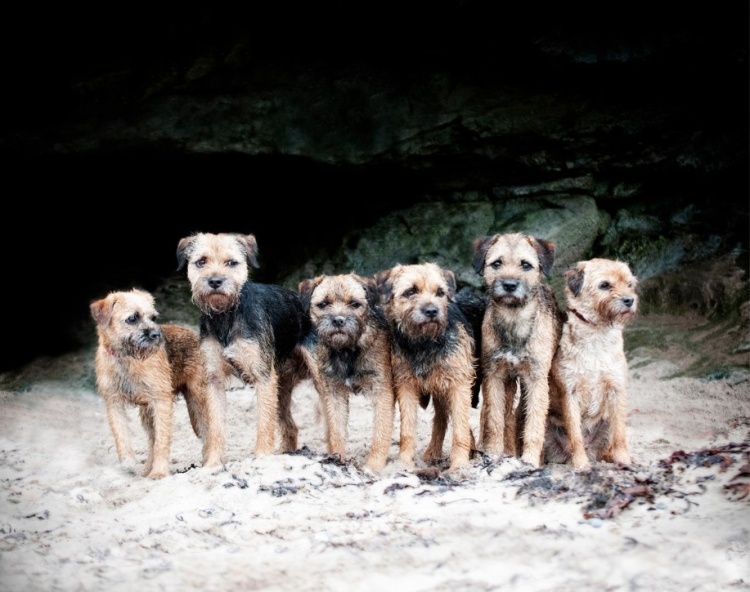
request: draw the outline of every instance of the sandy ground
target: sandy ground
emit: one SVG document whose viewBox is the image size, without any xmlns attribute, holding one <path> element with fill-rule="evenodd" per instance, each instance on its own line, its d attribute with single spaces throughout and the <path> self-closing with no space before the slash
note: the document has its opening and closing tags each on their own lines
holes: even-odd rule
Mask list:
<svg viewBox="0 0 750 592">
<path fill-rule="evenodd" d="M 536 470 L 511 457 L 495 463 L 480 457 L 463 474 L 453 477 L 434 469 L 406 470 L 397 464 L 398 413 L 392 439 L 391 461 L 377 479 L 360 471 L 368 448 L 373 413 L 368 398 L 352 397 L 349 442 L 352 461 L 344 466 L 325 454 L 323 427 L 316 411 L 316 393 L 306 384 L 294 391 L 294 414 L 300 428 L 300 452 L 254 459 L 256 400 L 251 387 L 229 391 L 228 460 L 223 470 L 200 469 L 200 444 L 190 429 L 183 400 L 177 405 L 170 477 L 154 482 L 118 465 L 104 409 L 93 385 L 93 350 L 54 360 L 40 360 L 0 393 L 0 591 L 296 590 L 607 591 L 651 590 L 664 592 L 750 590 L 750 380 L 742 373 L 716 380 L 673 378 L 675 365 L 637 352 L 630 358 L 631 378 L 629 437 L 635 463 L 626 468 L 601 463 L 587 473 L 552 464 Z M 420 413 L 419 453 L 427 446 L 432 408 Z M 145 439 L 133 409 L 131 428 L 141 463 L 145 457 Z M 472 426 L 476 431 L 480 413 L 473 411 Z"/>
</svg>

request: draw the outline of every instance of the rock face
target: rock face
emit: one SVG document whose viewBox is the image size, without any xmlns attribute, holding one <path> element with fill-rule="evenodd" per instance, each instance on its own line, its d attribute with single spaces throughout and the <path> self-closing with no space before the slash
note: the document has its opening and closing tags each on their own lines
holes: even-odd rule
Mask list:
<svg viewBox="0 0 750 592">
<path fill-rule="evenodd" d="M 161 10 L 100 20 L 69 12 L 48 15 L 43 23 L 19 17 L 13 63 L 4 74 L 9 103 L 1 119 L 0 148 L 20 221 L 32 218 L 36 236 L 57 237 L 68 261 L 86 261 L 87 271 L 76 275 L 76 294 L 63 297 L 53 332 L 66 336 L 86 314 L 84 304 L 107 290 L 138 285 L 155 289 L 173 272 L 176 241 L 192 231 L 253 232 L 258 237 L 262 265 L 257 278 L 296 286 L 300 279 L 321 273 L 351 271 L 368 274 L 392 265 L 430 259 L 454 269 L 461 285 L 479 288 L 479 278 L 471 268 L 471 241 L 480 235 L 519 230 L 555 241 L 558 246 L 553 285 L 567 266 L 594 255 L 628 260 L 659 311 L 685 301 L 684 269 L 732 276 L 732 290 L 711 290 L 699 308 L 733 315 L 747 298 L 748 238 L 747 11 L 658 15 L 632 7 L 619 14 L 498 8 L 496 2 L 456 1 L 406 9 L 397 3 L 326 7 L 282 3 L 232 14 L 215 10 L 187 15 Z M 32 331 L 18 343 L 19 358 L 6 360 L 7 368 L 43 351 Z M 66 285 L 72 270 L 57 260 L 44 272 L 49 285 Z M 5 253 L 18 248 L 17 238 L 4 238 Z M 27 306 L 43 305 L 45 297 L 28 295 Z M 36 238 L 25 249 L 49 252 Z M 702 286 L 725 285 L 713 275 Z M 28 269 L 19 262 L 13 271 L 22 275 Z M 20 323 L 9 328 L 25 334 Z"/>
</svg>

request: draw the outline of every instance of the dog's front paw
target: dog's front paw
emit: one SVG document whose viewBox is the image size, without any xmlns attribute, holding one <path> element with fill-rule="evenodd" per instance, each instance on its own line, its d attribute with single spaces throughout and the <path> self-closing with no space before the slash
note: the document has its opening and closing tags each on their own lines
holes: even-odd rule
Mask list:
<svg viewBox="0 0 750 592">
<path fill-rule="evenodd" d="M 624 465 L 631 465 L 631 456 L 627 450 L 620 449 L 612 450 L 612 451 L 606 455 L 606 459 L 610 462 L 616 463 Z"/>
<path fill-rule="evenodd" d="M 407 469 L 413 469 L 415 464 L 413 454 L 405 453 L 401 453 L 398 458 L 399 462 Z"/>
<path fill-rule="evenodd" d="M 380 458 L 369 458 L 363 468 L 364 471 L 376 477 L 382 470 L 385 466 L 387 460 Z"/>
<path fill-rule="evenodd" d="M 215 468 L 222 467 L 223 463 L 221 455 L 213 455 L 211 456 L 207 456 L 204 460 L 202 464 L 202 468 Z"/>
<path fill-rule="evenodd" d="M 531 453 L 527 452 L 522 455 L 521 460 L 526 463 L 536 468 L 540 466 L 540 453 Z"/>
<path fill-rule="evenodd" d="M 585 451 L 579 451 L 572 454 L 571 457 L 571 464 L 575 470 L 576 469 L 584 470 L 590 468 L 590 462 L 588 457 Z"/>
<path fill-rule="evenodd" d="M 439 464 L 442 460 L 442 450 L 438 451 L 432 450 L 428 448 L 424 454 L 423 454 L 422 458 L 425 463 L 429 465 Z"/>
<path fill-rule="evenodd" d="M 154 479 L 161 479 L 169 474 L 168 464 L 159 462 L 161 463 L 154 463 L 153 466 L 148 466 L 143 470 L 142 476 L 147 478 Z"/>
</svg>

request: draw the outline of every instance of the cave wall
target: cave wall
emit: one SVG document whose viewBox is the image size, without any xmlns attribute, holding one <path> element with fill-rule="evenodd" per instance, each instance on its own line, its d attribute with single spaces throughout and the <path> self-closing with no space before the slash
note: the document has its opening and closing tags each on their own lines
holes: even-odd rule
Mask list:
<svg viewBox="0 0 750 592">
<path fill-rule="evenodd" d="M 655 284 L 653 301 L 665 310 L 684 300 L 694 269 L 722 269 L 727 260 L 739 283 L 721 305 L 700 304 L 708 311 L 734 310 L 746 291 L 748 239 L 748 128 L 747 7 L 654 12 L 642 7 L 598 9 L 499 7 L 494 2 L 458 1 L 407 6 L 391 3 L 316 6 L 285 2 L 233 11 L 216 8 L 187 13 L 160 7 L 147 12 L 92 13 L 64 7 L 36 15 L 12 8 L 3 78 L 8 106 L 0 113 L 0 150 L 6 174 L 3 249 L 12 265 L 3 295 L 13 347 L 2 357 L 2 369 L 14 368 L 34 357 L 76 347 L 92 335 L 87 304 L 108 291 L 137 285 L 153 290 L 174 279 L 177 240 L 194 231 L 252 232 L 258 237 L 261 265 L 255 279 L 295 285 L 301 277 L 332 271 L 370 272 L 394 263 L 433 258 L 453 268 L 463 285 L 478 287 L 470 265 L 470 242 L 474 236 L 511 229 L 537 233 L 560 243 L 554 278 L 572 261 L 597 254 L 631 261 L 640 277 Z"/>
</svg>

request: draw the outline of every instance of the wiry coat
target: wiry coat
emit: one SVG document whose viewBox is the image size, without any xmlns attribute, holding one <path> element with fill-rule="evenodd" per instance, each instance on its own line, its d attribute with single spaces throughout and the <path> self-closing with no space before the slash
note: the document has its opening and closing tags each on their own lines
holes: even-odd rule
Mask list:
<svg viewBox="0 0 750 592">
<path fill-rule="evenodd" d="M 329 454 L 339 454 L 343 461 L 346 457 L 347 430 L 350 394 L 363 394 L 371 397 L 374 412 L 372 440 L 366 466 L 371 471 L 380 471 L 387 461 L 393 427 L 395 398 L 391 365 L 390 336 L 373 280 L 353 273 L 302 280 L 299 290 L 305 308 L 311 319 L 312 327 L 302 344 L 316 389 L 320 395 L 326 420 L 326 434 Z"/>
<path fill-rule="evenodd" d="M 453 440 L 450 458 L 450 469 L 454 470 L 468 464 L 475 442 L 469 424 L 472 393 L 476 376 L 476 360 L 474 356 L 474 342 L 471 324 L 455 301 L 456 288 L 454 273 L 431 263 L 411 265 L 399 265 L 375 275 L 391 332 L 393 373 L 401 419 L 400 460 L 412 466 L 415 449 L 417 407 L 421 405 L 424 409 L 432 399 L 434 410 L 433 428 L 430 443 L 422 458 L 427 462 L 436 462 L 442 458 L 442 447 L 449 419 L 453 420 Z"/>
<path fill-rule="evenodd" d="M 200 325 L 201 349 L 206 360 L 209 390 L 226 405 L 225 387 L 227 375 L 233 372 L 246 383 L 254 386 L 258 397 L 258 426 L 255 453 L 261 455 L 273 453 L 275 445 L 275 428 L 278 422 L 281 430 L 282 450 L 296 451 L 298 430 L 291 414 L 291 401 L 293 388 L 308 375 L 299 347 L 301 339 L 309 331 L 309 320 L 297 292 L 282 286 L 253 282 L 249 276 L 250 266 L 258 268 L 256 239 L 253 235 L 199 233 L 179 240 L 177 249 L 178 271 L 186 267 L 193 300 L 201 310 Z"/>
<path fill-rule="evenodd" d="M 134 457 L 127 426 L 126 405 L 138 406 L 142 425 L 148 435 L 149 449 L 144 475 L 155 478 L 167 475 L 172 436 L 174 400 L 178 395 L 184 395 L 193 431 L 203 442 L 203 466 L 216 466 L 221 464 L 225 446 L 224 428 L 218 403 L 208 393 L 204 364 L 200 354 L 198 334 L 189 329 L 169 324 L 157 324 L 153 297 L 145 291 L 134 289 L 128 292 L 112 292 L 106 298 L 93 302 L 90 306 L 92 316 L 96 322 L 98 341 L 95 363 L 97 387 L 107 406 L 108 419 L 114 436 L 120 462 L 133 462 Z"/>
<path fill-rule="evenodd" d="M 477 238 L 474 242 L 474 268 L 484 279 L 488 302 L 481 329 L 481 358 L 483 399 L 480 419 L 483 450 L 493 457 L 504 453 L 516 455 L 520 449 L 522 460 L 536 466 L 540 465 L 549 401 L 549 372 L 559 337 L 561 320 L 553 290 L 542 281 L 550 272 L 554 259 L 555 245 L 548 241 L 519 233 L 509 233 Z"/>
<path fill-rule="evenodd" d="M 626 263 L 604 259 L 594 259 L 580 262 L 565 273 L 567 316 L 552 366 L 550 411 L 545 451 L 546 460 L 550 462 L 570 462 L 576 468 L 587 468 L 591 462 L 604 460 L 626 464 L 630 462 L 626 433 L 628 368 L 624 351 L 623 328 L 634 320 L 637 313 L 637 282 Z"/>
</svg>

